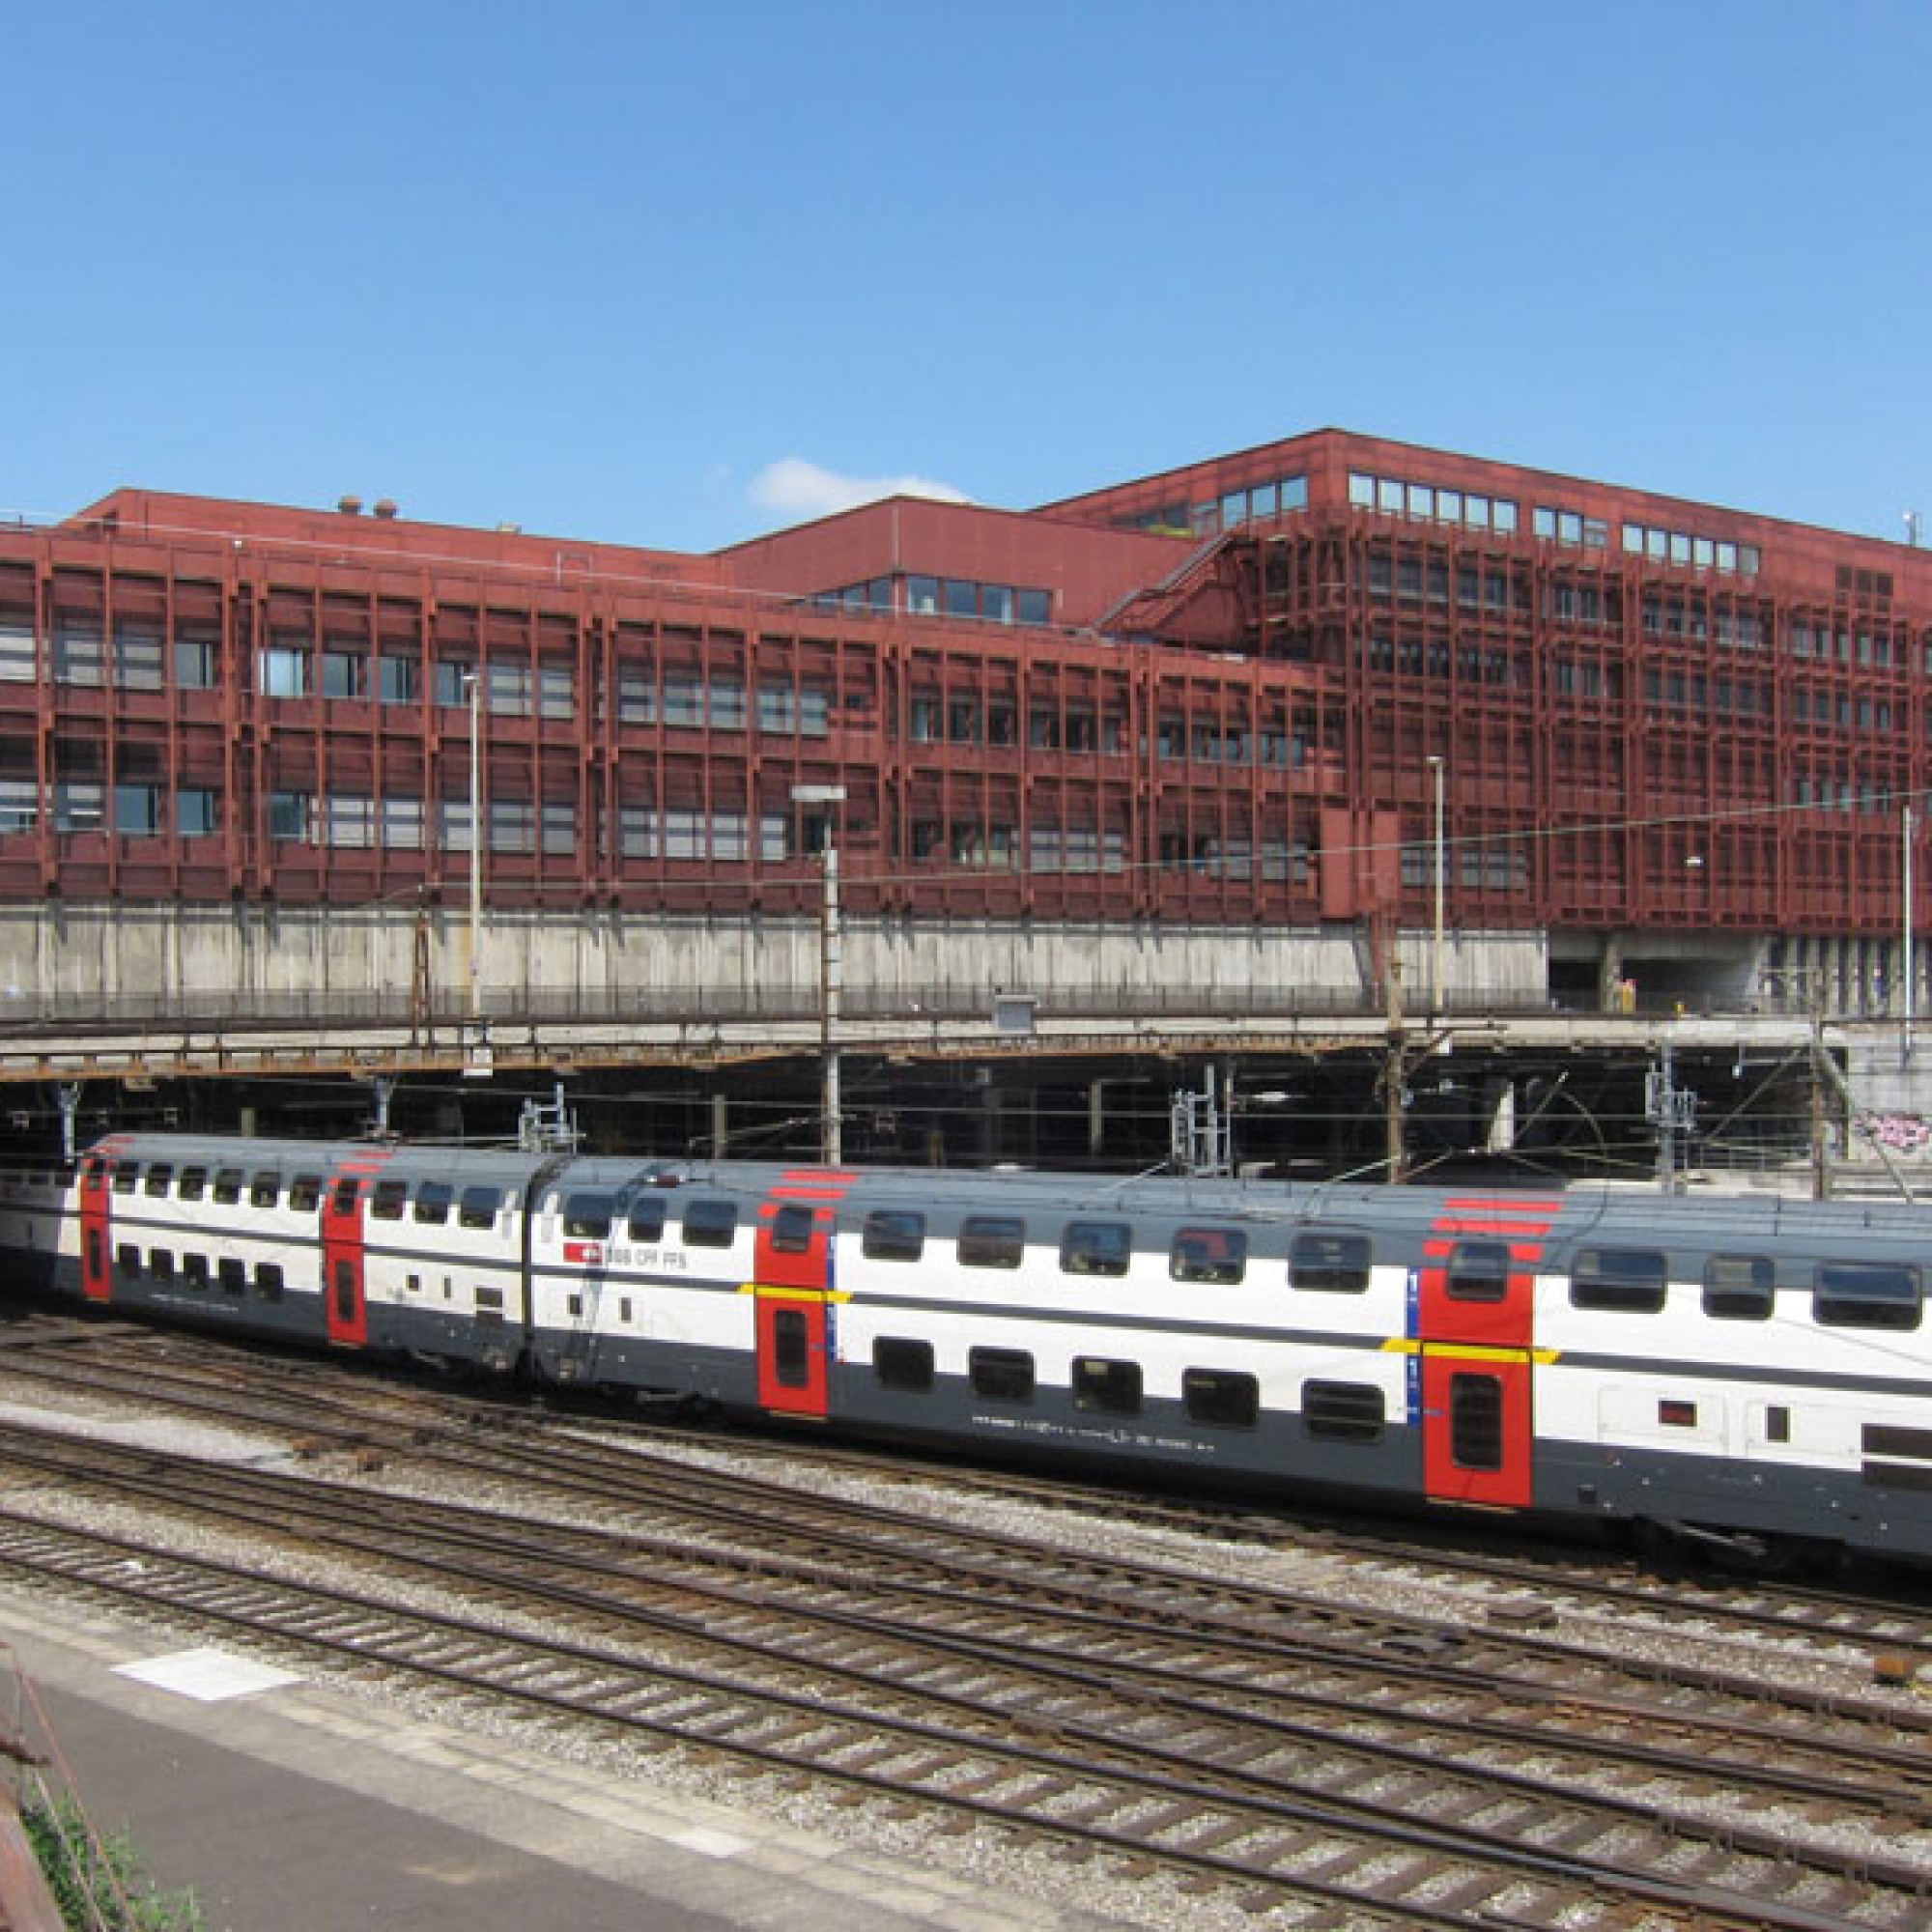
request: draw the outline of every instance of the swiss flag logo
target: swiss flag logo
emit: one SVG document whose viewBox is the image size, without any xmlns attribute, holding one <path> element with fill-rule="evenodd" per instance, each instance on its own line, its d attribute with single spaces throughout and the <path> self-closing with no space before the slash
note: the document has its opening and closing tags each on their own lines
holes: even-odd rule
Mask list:
<svg viewBox="0 0 1932 1932">
<path fill-rule="evenodd" d="M 563 1249 L 563 1257 L 566 1263 L 588 1266 L 597 1266 L 603 1264 L 604 1252 L 602 1243 L 594 1241 L 565 1241 Z"/>
</svg>

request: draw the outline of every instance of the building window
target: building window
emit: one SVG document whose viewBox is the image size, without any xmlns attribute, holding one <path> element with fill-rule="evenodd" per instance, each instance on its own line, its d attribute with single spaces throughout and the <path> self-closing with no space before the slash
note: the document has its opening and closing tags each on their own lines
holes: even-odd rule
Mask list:
<svg viewBox="0 0 1932 1932">
<path fill-rule="evenodd" d="M 162 793 L 157 785 L 125 783 L 116 785 L 114 792 L 114 830 L 125 837 L 144 837 L 157 835 L 162 828 Z"/>
<path fill-rule="evenodd" d="M 275 698 L 299 698 L 309 696 L 309 655 L 306 647 L 293 644 L 274 644 L 263 650 L 260 656 L 261 692 L 263 696 Z"/>
<path fill-rule="evenodd" d="M 419 661 L 411 657 L 384 655 L 379 660 L 379 698 L 384 704 L 414 703 L 420 696 L 421 669 Z"/>
<path fill-rule="evenodd" d="M 366 695 L 367 660 L 361 653 L 327 649 L 323 653 L 322 675 L 322 696 L 337 700 L 358 699 Z"/>
<path fill-rule="evenodd" d="M 212 837 L 218 830 L 219 795 L 211 787 L 184 786 L 176 793 L 176 832 L 185 838 Z"/>
<path fill-rule="evenodd" d="M 282 842 L 306 842 L 310 837 L 310 817 L 311 800 L 307 794 L 295 791 L 278 790 L 271 793 L 269 804 L 269 829 L 270 839 Z"/>
</svg>

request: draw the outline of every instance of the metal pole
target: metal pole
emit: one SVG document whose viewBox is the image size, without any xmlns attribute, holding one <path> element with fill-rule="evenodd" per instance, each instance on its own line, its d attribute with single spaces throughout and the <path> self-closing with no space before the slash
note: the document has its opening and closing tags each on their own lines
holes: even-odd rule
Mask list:
<svg viewBox="0 0 1932 1932">
<path fill-rule="evenodd" d="M 1913 850 L 1914 813 L 1911 805 L 1902 808 L 1902 875 L 1903 879 L 1902 955 L 1903 997 L 1902 1056 L 1909 1060 L 1913 1050 L 1913 1037 L 1916 1009 L 1915 906 L 1914 854 Z"/>
<path fill-rule="evenodd" d="M 823 1098 L 823 1151 L 826 1164 L 836 1166 L 842 1162 L 841 1100 L 839 1041 L 841 979 L 841 942 L 838 893 L 838 857 L 835 834 L 828 820 L 824 858 L 824 895 L 822 932 L 823 1037 L 824 1088 Z"/>
<path fill-rule="evenodd" d="M 820 1005 L 822 1081 L 821 1115 L 821 1153 L 826 1165 L 842 1163 L 842 1134 L 839 1051 L 840 1007 L 842 974 L 838 884 L 838 864 L 836 812 L 847 796 L 843 784 L 795 784 L 790 791 L 794 804 L 826 806 L 822 852 L 823 894 L 820 918 Z"/>
<path fill-rule="evenodd" d="M 468 675 L 469 719 L 469 787 L 470 841 L 469 941 L 469 1011 L 472 1021 L 482 1021 L 480 948 L 483 880 L 481 792 L 481 668 Z"/>
<path fill-rule="evenodd" d="M 1428 761 L 1433 770 L 1434 785 L 1434 942 L 1432 986 L 1432 1010 L 1440 1014 L 1444 1008 L 1445 865 L 1445 765 L 1441 755 L 1432 755 Z"/>
</svg>

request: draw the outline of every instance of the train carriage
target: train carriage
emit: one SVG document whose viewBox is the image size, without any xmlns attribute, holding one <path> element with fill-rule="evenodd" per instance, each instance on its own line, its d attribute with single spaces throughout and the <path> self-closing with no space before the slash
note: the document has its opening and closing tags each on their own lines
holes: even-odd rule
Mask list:
<svg viewBox="0 0 1932 1932">
<path fill-rule="evenodd" d="M 88 1151 L 71 1176 L 16 1176 L 0 1187 L 0 1240 L 20 1278 L 102 1306 L 334 1348 L 419 1357 L 548 1381 L 1048 1459 L 1372 1500 L 1653 1523 L 1747 1549 L 1809 1542 L 1932 1558 L 1932 1356 L 1923 1326 L 1925 1209 L 1678 1196 L 1599 1187 L 1523 1193 L 661 1162 L 370 1144 L 251 1143 L 177 1135 L 117 1134 Z"/>
</svg>

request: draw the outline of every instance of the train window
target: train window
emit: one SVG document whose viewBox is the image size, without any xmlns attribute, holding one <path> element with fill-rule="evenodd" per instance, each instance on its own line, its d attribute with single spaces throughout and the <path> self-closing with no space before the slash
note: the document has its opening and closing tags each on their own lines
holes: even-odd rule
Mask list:
<svg viewBox="0 0 1932 1932">
<path fill-rule="evenodd" d="M 1451 1455 L 1457 1467 L 1475 1470 L 1497 1470 L 1503 1466 L 1503 1386 L 1500 1377 L 1460 1372 L 1451 1378 Z"/>
<path fill-rule="evenodd" d="M 185 1201 L 197 1201 L 204 1197 L 208 1170 L 201 1166 L 187 1166 L 182 1170 L 178 1190 L 179 1198 Z"/>
<path fill-rule="evenodd" d="M 447 1223 L 453 1199 L 453 1190 L 449 1183 L 436 1180 L 424 1180 L 417 1185 L 412 1212 L 414 1221 L 419 1224 L 443 1225 Z"/>
<path fill-rule="evenodd" d="M 690 1202 L 684 1210 L 682 1230 L 684 1243 L 694 1246 L 728 1247 L 734 1239 L 738 1221 L 738 1208 L 735 1203 L 727 1200 L 700 1198 Z"/>
<path fill-rule="evenodd" d="M 239 1203 L 244 1177 L 241 1169 L 233 1168 L 217 1169 L 214 1176 L 212 1192 L 213 1201 L 220 1205 L 234 1205 Z"/>
<path fill-rule="evenodd" d="M 1372 1262 L 1372 1246 L 1368 1236 L 1358 1235 L 1308 1232 L 1295 1235 L 1291 1250 L 1289 1268 L 1290 1286 L 1296 1291 L 1356 1293 L 1365 1293 L 1369 1285 Z"/>
<path fill-rule="evenodd" d="M 1185 1227 L 1176 1233 L 1170 1248 L 1170 1276 L 1179 1281 L 1235 1285 L 1243 1279 L 1248 1236 L 1239 1230 L 1211 1227 Z"/>
<path fill-rule="evenodd" d="M 1822 1325 L 1915 1331 L 1920 1323 L 1920 1288 L 1916 1268 L 1904 1265 L 1866 1264 L 1825 1264 L 1819 1267 L 1813 1302 L 1814 1319 Z"/>
<path fill-rule="evenodd" d="M 611 1194 L 602 1192 L 577 1192 L 566 1196 L 562 1217 L 562 1231 L 566 1237 L 600 1240 L 610 1237 L 615 1200 Z"/>
<path fill-rule="evenodd" d="M 501 1322 L 503 1312 L 503 1295 L 501 1290 L 494 1287 L 479 1286 L 474 1290 L 476 1317 L 479 1322 L 489 1325 L 496 1325 Z"/>
<path fill-rule="evenodd" d="M 352 1216 L 356 1213 L 360 1197 L 361 1182 L 358 1178 L 340 1179 L 336 1183 L 333 1192 L 330 1211 L 337 1216 Z"/>
<path fill-rule="evenodd" d="M 353 1323 L 358 1315 L 357 1271 L 354 1261 L 343 1259 L 336 1262 L 333 1271 L 333 1290 L 336 1319 L 341 1322 Z"/>
<path fill-rule="evenodd" d="M 1790 1424 L 1790 1410 L 1786 1406 L 1776 1405 L 1766 1406 L 1765 1435 L 1767 1442 L 1787 1443 L 1791 1440 Z"/>
<path fill-rule="evenodd" d="M 772 1369 L 773 1379 L 781 1387 L 802 1388 L 809 1386 L 810 1378 L 810 1331 L 807 1316 L 802 1310 L 781 1308 L 774 1312 Z"/>
<path fill-rule="evenodd" d="M 1507 1297 L 1511 1256 L 1508 1244 L 1496 1239 L 1464 1239 L 1456 1241 L 1445 1268 L 1444 1289 L 1447 1299 L 1460 1302 L 1499 1303 Z"/>
<path fill-rule="evenodd" d="M 862 1251 L 866 1258 L 897 1262 L 918 1262 L 923 1255 L 926 1220 L 923 1213 L 906 1210 L 875 1210 L 866 1215 L 862 1239 Z"/>
<path fill-rule="evenodd" d="M 501 1190 L 493 1186 L 469 1186 L 463 1189 L 459 1199 L 458 1225 L 469 1229 L 494 1229 L 501 1202 Z"/>
<path fill-rule="evenodd" d="M 85 1252 L 84 1266 L 90 1280 L 98 1278 L 103 1270 L 103 1240 L 101 1231 L 98 1228 L 88 1228 L 85 1232 Z"/>
<path fill-rule="evenodd" d="M 881 1387 L 908 1391 L 929 1391 L 934 1382 L 934 1352 L 931 1345 L 923 1341 L 882 1337 L 875 1340 L 873 1348 L 873 1367 L 876 1379 Z"/>
<path fill-rule="evenodd" d="M 1658 1418 L 1660 1425 L 1670 1427 L 1695 1428 L 1697 1421 L 1698 1406 L 1694 1401 L 1680 1399 L 1660 1399 L 1658 1406 Z"/>
<path fill-rule="evenodd" d="M 1706 1264 L 1702 1299 L 1705 1316 L 1721 1320 L 1769 1320 L 1775 1309 L 1775 1264 L 1769 1256 L 1720 1255 L 1712 1257 Z"/>
<path fill-rule="evenodd" d="M 1259 1420 L 1259 1386 L 1257 1378 L 1249 1373 L 1192 1368 L 1183 1371 L 1182 1389 L 1186 1413 L 1191 1421 L 1209 1426 L 1253 1428 Z"/>
<path fill-rule="evenodd" d="M 249 1197 L 251 1205 L 260 1208 L 275 1208 L 280 1195 L 280 1176 L 271 1170 L 256 1173 L 251 1183 Z M 353 1206 L 355 1197 L 352 1192 L 349 1203 Z M 342 1209 L 338 1201 L 338 1211 L 347 1211 Z M 352 1189 L 355 1183 L 347 1183 Z"/>
<path fill-rule="evenodd" d="M 1579 1250 L 1573 1264 L 1570 1293 L 1571 1305 L 1579 1309 L 1637 1313 L 1659 1313 L 1664 1306 L 1667 1278 L 1665 1257 L 1659 1251 L 1635 1249 L 1605 1248 Z"/>
<path fill-rule="evenodd" d="M 118 1194 L 130 1194 L 134 1192 L 138 1174 L 138 1164 L 131 1162 L 119 1162 L 114 1165 L 112 1172 L 112 1191 Z"/>
<path fill-rule="evenodd" d="M 1025 1351 L 1001 1348 L 978 1347 L 969 1350 L 969 1373 L 974 1391 L 979 1395 L 997 1400 L 1031 1401 L 1035 1391 L 1035 1368 L 1033 1356 Z"/>
<path fill-rule="evenodd" d="M 116 1264 L 121 1272 L 130 1277 L 138 1277 L 142 1272 L 142 1258 L 140 1249 L 132 1244 L 120 1244 L 116 1251 Z"/>
<path fill-rule="evenodd" d="M 1377 1385 L 1312 1379 L 1304 1382 L 1301 1391 L 1301 1414 L 1308 1435 L 1335 1440 L 1375 1441 L 1382 1436 L 1385 1419 L 1384 1392 Z"/>
<path fill-rule="evenodd" d="M 630 1208 L 627 1225 L 628 1237 L 634 1242 L 654 1243 L 662 1240 L 666 1219 L 666 1207 L 662 1198 L 641 1198 L 634 1200 Z"/>
<path fill-rule="evenodd" d="M 197 1290 L 206 1290 L 210 1282 L 210 1269 L 208 1257 L 203 1253 L 192 1252 L 182 1255 L 182 1278 L 186 1287 Z"/>
<path fill-rule="evenodd" d="M 175 1271 L 175 1258 L 171 1249 L 154 1248 L 149 1253 L 149 1272 L 156 1281 L 172 1281 Z"/>
<path fill-rule="evenodd" d="M 573 1292 L 567 1297 L 567 1313 L 573 1318 L 582 1318 L 584 1311 L 584 1297 L 580 1292 Z"/>
<path fill-rule="evenodd" d="M 774 1253 L 802 1254 L 808 1252 L 810 1246 L 814 1217 L 813 1208 L 800 1204 L 788 1203 L 779 1207 L 773 1214 L 770 1233 L 770 1244 Z M 659 1205 L 660 1226 L 662 1222 L 662 1205 Z"/>
<path fill-rule="evenodd" d="M 1063 1272 L 1093 1276 L 1123 1276 L 1127 1273 L 1131 1255 L 1131 1228 L 1126 1222 L 1077 1221 L 1068 1223 L 1062 1234 L 1060 1264 Z"/>
<path fill-rule="evenodd" d="M 1143 1371 L 1135 1362 L 1080 1356 L 1072 1363 L 1072 1386 L 1076 1408 L 1135 1416 L 1142 1409 Z"/>
<path fill-rule="evenodd" d="M 257 1264 L 255 1272 L 255 1286 L 257 1293 L 265 1302 L 279 1302 L 284 1296 L 284 1273 L 280 1264 L 264 1262 Z"/>
<path fill-rule="evenodd" d="M 956 1252 L 959 1265 L 966 1267 L 1017 1268 L 1022 1263 L 1025 1244 L 1025 1222 L 1017 1217 L 977 1215 L 966 1217 L 962 1222 L 957 1239 Z"/>
<path fill-rule="evenodd" d="M 238 1257 L 221 1257 L 217 1264 L 217 1277 L 220 1289 L 225 1294 L 240 1295 L 246 1290 L 247 1264 Z"/>
<path fill-rule="evenodd" d="M 407 1183 L 401 1179 L 385 1179 L 377 1181 L 371 1194 L 370 1214 L 372 1219 L 398 1221 L 402 1218 L 408 1193 Z"/>
<path fill-rule="evenodd" d="M 168 1163 L 154 1163 L 147 1171 L 143 1189 L 148 1196 L 164 1197 L 169 1192 L 173 1172 L 172 1165 Z"/>
<path fill-rule="evenodd" d="M 320 1176 L 309 1174 L 298 1174 L 291 1180 L 288 1203 L 289 1209 L 298 1212 L 315 1212 L 319 1208 L 323 1192 L 323 1181 Z"/>
</svg>

